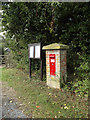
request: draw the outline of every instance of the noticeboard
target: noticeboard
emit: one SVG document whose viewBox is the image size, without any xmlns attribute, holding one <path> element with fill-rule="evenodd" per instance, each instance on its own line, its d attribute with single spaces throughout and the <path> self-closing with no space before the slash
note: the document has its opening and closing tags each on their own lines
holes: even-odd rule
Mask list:
<svg viewBox="0 0 90 120">
<path fill-rule="evenodd" d="M 33 43 L 35 44 L 30 44 L 28 45 L 29 49 L 29 58 L 37 59 L 41 59 L 41 43 Z"/>
</svg>

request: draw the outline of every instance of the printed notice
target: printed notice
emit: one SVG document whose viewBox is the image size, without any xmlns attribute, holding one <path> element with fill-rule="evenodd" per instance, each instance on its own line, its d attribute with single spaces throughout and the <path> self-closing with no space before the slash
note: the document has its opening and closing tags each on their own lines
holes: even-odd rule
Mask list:
<svg viewBox="0 0 90 120">
<path fill-rule="evenodd" d="M 34 56 L 34 46 L 30 46 L 30 58 L 33 58 Z"/>
<path fill-rule="evenodd" d="M 40 45 L 36 46 L 35 47 L 35 58 L 40 58 Z"/>
</svg>

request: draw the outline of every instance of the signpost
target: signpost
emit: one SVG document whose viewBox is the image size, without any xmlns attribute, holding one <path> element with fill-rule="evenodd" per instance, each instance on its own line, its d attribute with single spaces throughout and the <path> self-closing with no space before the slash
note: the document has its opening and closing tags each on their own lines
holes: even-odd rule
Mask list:
<svg viewBox="0 0 90 120">
<path fill-rule="evenodd" d="M 40 59 L 41 61 L 41 81 L 43 77 L 43 67 L 42 54 L 42 48 L 41 43 L 35 43 L 33 44 L 28 44 L 29 52 L 29 64 L 30 76 L 31 79 L 31 59 Z"/>
</svg>

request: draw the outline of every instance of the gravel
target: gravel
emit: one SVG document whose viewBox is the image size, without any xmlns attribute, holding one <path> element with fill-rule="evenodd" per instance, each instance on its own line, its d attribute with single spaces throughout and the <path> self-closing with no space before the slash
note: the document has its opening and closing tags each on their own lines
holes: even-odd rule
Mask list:
<svg viewBox="0 0 90 120">
<path fill-rule="evenodd" d="M 27 116 L 23 114 L 21 110 L 20 111 L 18 107 L 17 106 L 17 105 L 12 99 L 8 98 L 6 97 L 8 96 L 3 96 L 2 101 L 2 118 L 27 118 Z"/>
<path fill-rule="evenodd" d="M 0 113 L 0 119 L 3 118 L 27 118 L 27 117 L 19 108 L 20 105 L 19 104 L 17 100 L 15 92 L 13 88 L 9 88 L 6 83 L 3 83 L 3 85 L 0 81 L 0 88 L 2 85 L 2 88 L 0 92 L 0 99 L 1 97 L 0 101 L 1 100 L 0 104 L 2 101 L 2 105 L 0 105 L 0 111 L 1 115 Z"/>
</svg>

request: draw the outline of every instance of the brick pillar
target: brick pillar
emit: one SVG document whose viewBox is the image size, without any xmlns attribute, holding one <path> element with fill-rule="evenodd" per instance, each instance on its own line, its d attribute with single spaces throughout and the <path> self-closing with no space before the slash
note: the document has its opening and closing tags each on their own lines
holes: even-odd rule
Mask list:
<svg viewBox="0 0 90 120">
<path fill-rule="evenodd" d="M 68 46 L 63 44 L 55 43 L 54 43 L 43 47 L 43 50 L 46 50 L 46 71 L 47 85 L 54 88 L 60 88 L 61 84 L 62 83 L 64 82 L 65 84 L 67 76 L 66 69 L 66 50 L 70 47 Z M 50 54 L 51 55 L 55 57 L 52 59 L 53 62 L 53 59 L 56 59 L 54 60 L 55 62 L 56 63 L 52 62 L 51 61 Z M 51 67 L 53 64 L 53 68 L 52 66 L 51 69 L 51 73 L 50 70 L 50 65 L 51 63 Z M 51 74 L 52 72 L 52 68 L 54 72 L 53 74 Z"/>
<path fill-rule="evenodd" d="M 49 66 L 49 54 L 48 54 L 48 51 L 46 51 L 46 78 L 47 78 L 47 83 L 50 75 L 50 66 Z M 47 84 L 48 84 L 48 83 Z"/>
<path fill-rule="evenodd" d="M 67 73 L 66 72 L 66 50 L 60 50 L 60 70 L 61 78 L 61 82 L 66 82 Z"/>
</svg>

